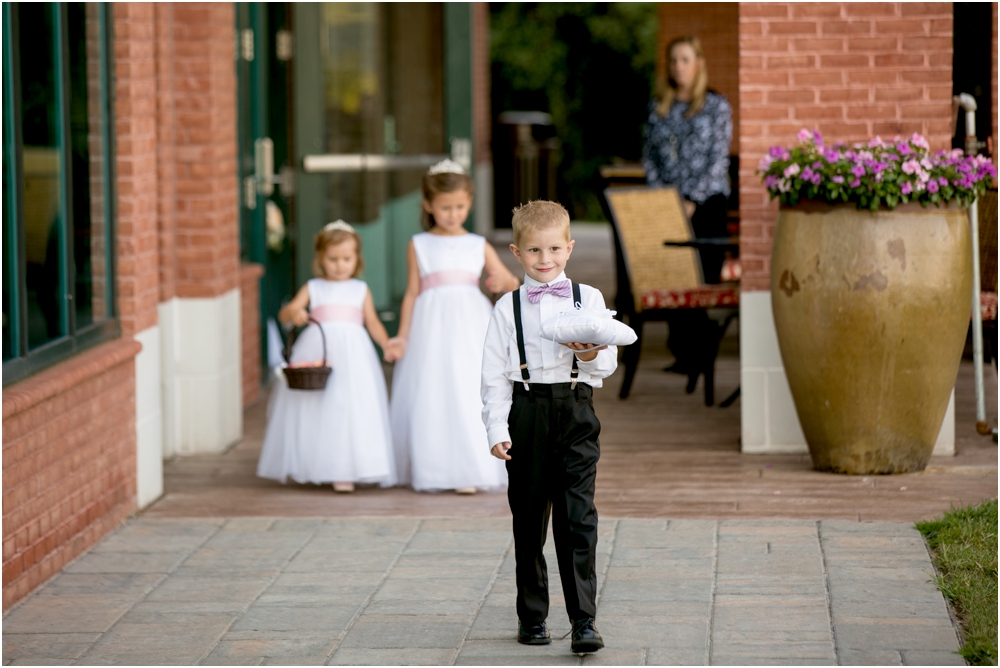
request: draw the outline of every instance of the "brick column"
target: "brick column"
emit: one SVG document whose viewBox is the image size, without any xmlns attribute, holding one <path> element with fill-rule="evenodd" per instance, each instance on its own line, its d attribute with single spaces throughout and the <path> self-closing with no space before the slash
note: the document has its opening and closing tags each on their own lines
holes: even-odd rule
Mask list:
<svg viewBox="0 0 1000 668">
<path fill-rule="evenodd" d="M 819 129 L 827 143 L 920 133 L 927 138 L 933 151 L 950 147 L 951 134 L 953 12 L 951 3 L 743 3 L 739 4 L 740 85 L 740 254 L 743 266 L 741 306 L 742 445 L 745 452 L 803 452 L 805 446 L 779 356 L 770 305 L 770 260 L 777 210 L 754 171 L 762 155 L 774 144 L 791 145 L 799 128 Z"/>
<path fill-rule="evenodd" d="M 161 191 L 160 226 L 160 251 L 163 262 L 160 312 L 163 319 L 163 372 L 166 455 L 219 451 L 242 437 L 241 320 L 236 124 L 236 76 L 234 62 L 234 8 L 233 4 L 190 3 L 157 6 L 160 97 L 158 128 L 164 143 L 160 156 Z"/>
</svg>

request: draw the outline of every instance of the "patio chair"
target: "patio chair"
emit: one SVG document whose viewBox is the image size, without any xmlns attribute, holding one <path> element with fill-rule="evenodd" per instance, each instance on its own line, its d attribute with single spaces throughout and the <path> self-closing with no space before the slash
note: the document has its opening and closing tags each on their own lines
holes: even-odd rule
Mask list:
<svg viewBox="0 0 1000 668">
<path fill-rule="evenodd" d="M 644 322 L 665 320 L 667 315 L 680 309 L 739 308 L 739 289 L 737 283 L 705 284 L 698 251 L 694 248 L 665 246 L 664 241 L 689 241 L 694 238 L 678 192 L 674 187 L 638 187 L 634 188 L 608 188 L 603 192 L 606 212 L 613 225 L 616 253 L 617 293 L 614 304 L 619 316 L 635 330 L 638 340 L 624 350 L 625 375 L 620 392 L 620 398 L 628 398 L 640 358 Z M 715 323 L 711 341 L 706 342 L 700 359 L 693 360 L 696 370 L 705 376 L 704 399 L 706 406 L 714 405 L 714 366 L 722 336 L 736 312 L 720 324 Z"/>
</svg>

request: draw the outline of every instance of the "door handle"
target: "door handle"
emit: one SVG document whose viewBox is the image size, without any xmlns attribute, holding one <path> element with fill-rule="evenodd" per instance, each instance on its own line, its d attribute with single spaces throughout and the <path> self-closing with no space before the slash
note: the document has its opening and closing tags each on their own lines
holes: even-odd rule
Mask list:
<svg viewBox="0 0 1000 668">
<path fill-rule="evenodd" d="M 268 137 L 263 137 L 255 140 L 254 145 L 254 151 L 255 177 L 257 193 L 266 197 L 272 195 L 274 188 L 274 160 L 273 141 Z"/>
<path fill-rule="evenodd" d="M 356 172 L 377 172 L 426 169 L 442 160 L 451 159 L 460 164 L 468 173 L 471 169 L 471 141 L 467 139 L 451 139 L 451 155 L 439 154 L 388 155 L 384 154 L 316 154 L 304 156 L 302 166 L 305 173 Z"/>
</svg>

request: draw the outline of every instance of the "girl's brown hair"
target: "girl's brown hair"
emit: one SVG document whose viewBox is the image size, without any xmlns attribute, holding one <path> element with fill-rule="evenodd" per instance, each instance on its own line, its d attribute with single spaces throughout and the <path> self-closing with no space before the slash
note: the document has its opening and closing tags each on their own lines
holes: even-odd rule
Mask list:
<svg viewBox="0 0 1000 668">
<path fill-rule="evenodd" d="M 362 274 L 364 267 L 364 260 L 362 254 L 362 240 L 356 231 L 339 227 L 331 228 L 326 227 L 316 235 L 314 243 L 315 254 L 312 264 L 312 269 L 315 276 L 322 278 L 327 278 L 322 266 L 322 256 L 329 245 L 337 245 L 346 241 L 353 239 L 356 247 L 357 263 L 351 278 L 356 278 Z"/>
<path fill-rule="evenodd" d="M 474 193 L 474 185 L 472 179 L 465 173 L 443 172 L 436 174 L 425 173 L 422 182 L 422 189 L 423 199 L 429 203 L 439 194 L 465 190 L 472 197 Z M 422 208 L 421 225 L 426 232 L 436 225 L 432 214 Z"/>
<path fill-rule="evenodd" d="M 694 52 L 698 66 L 698 71 L 695 77 L 690 105 L 684 115 L 686 119 L 691 119 L 701 111 L 705 104 L 708 88 L 708 74 L 702 46 L 699 38 L 692 36 L 677 37 L 669 43 L 666 50 L 667 63 L 658 81 L 657 91 L 659 96 L 659 102 L 657 106 L 657 112 L 661 117 L 665 117 L 669 111 L 678 94 L 678 83 L 670 76 L 670 59 L 672 50 L 677 46 L 683 44 L 689 45 Z"/>
</svg>

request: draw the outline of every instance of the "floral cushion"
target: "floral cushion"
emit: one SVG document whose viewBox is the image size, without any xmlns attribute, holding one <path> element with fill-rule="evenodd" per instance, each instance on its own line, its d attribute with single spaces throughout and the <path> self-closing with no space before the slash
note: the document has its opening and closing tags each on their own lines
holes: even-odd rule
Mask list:
<svg viewBox="0 0 1000 668">
<path fill-rule="evenodd" d="M 684 289 L 670 289 L 649 291 L 642 295 L 641 302 L 643 309 L 662 309 L 705 308 L 735 306 L 739 306 L 739 286 L 730 284 L 721 284 L 717 285 L 705 285 Z"/>
<path fill-rule="evenodd" d="M 997 293 L 989 292 L 981 292 L 980 299 L 981 312 L 983 321 L 993 321 L 997 320 L 998 302 L 998 297 Z"/>
</svg>

